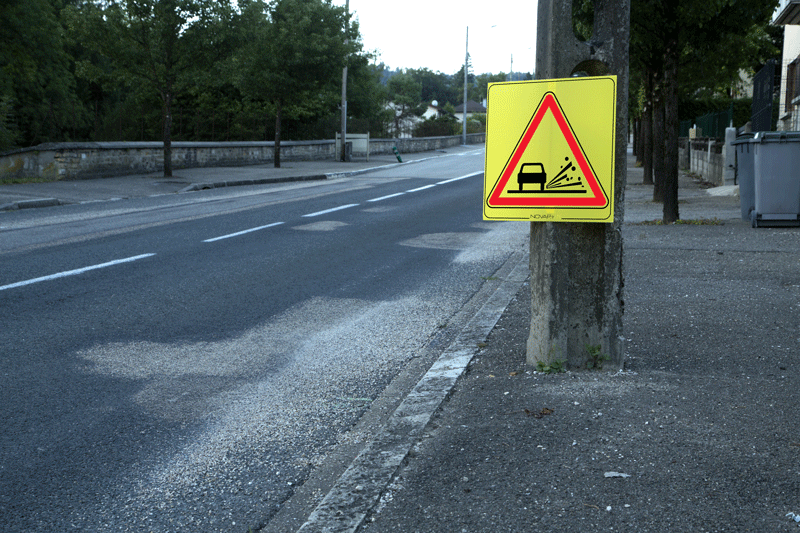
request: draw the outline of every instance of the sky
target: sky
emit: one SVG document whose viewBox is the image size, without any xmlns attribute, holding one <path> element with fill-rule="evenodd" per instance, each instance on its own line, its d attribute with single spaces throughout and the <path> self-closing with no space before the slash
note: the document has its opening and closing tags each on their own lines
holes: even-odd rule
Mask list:
<svg viewBox="0 0 800 533">
<path fill-rule="evenodd" d="M 534 72 L 535 65 L 537 1 L 533 0 L 493 0 L 487 1 L 465 0 L 404 0 L 395 2 L 374 0 L 349 0 L 349 9 L 358 20 L 365 50 L 378 52 L 378 61 L 391 68 L 422 68 L 454 75 L 463 66 L 467 47 L 467 27 L 469 27 L 468 46 L 471 62 L 471 73 L 508 73 L 513 66 L 513 72 Z M 335 5 L 344 6 L 346 0 L 333 0 Z"/>
</svg>

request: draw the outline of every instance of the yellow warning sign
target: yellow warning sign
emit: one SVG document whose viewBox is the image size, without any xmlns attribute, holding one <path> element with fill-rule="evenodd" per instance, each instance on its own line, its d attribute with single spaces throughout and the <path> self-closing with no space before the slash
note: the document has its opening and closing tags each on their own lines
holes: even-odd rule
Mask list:
<svg viewBox="0 0 800 533">
<path fill-rule="evenodd" d="M 616 76 L 489 84 L 488 92 L 486 155 L 484 181 L 484 219 L 583 222 L 613 222 L 614 162 L 616 110 Z"/>
</svg>

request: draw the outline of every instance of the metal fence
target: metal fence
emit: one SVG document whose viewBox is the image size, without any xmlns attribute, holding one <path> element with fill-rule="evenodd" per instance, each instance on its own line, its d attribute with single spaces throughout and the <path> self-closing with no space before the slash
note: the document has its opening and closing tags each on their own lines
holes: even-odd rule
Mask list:
<svg viewBox="0 0 800 533">
<path fill-rule="evenodd" d="M 680 121 L 680 137 L 689 137 L 689 131 L 695 124 L 701 131 L 699 136 L 711 138 L 723 139 L 725 135 L 725 129 L 732 124 L 733 116 L 733 104 L 727 110 L 711 113 L 697 117 L 693 120 Z"/>
<path fill-rule="evenodd" d="M 772 112 L 774 92 L 775 64 L 775 60 L 769 60 L 761 70 L 756 75 L 753 80 L 753 96 L 751 120 L 753 131 L 772 131 Z"/>
</svg>

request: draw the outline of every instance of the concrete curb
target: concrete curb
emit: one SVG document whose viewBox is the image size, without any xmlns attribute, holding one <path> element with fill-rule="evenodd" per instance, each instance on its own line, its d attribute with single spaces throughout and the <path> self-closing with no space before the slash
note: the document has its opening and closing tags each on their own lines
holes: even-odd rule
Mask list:
<svg viewBox="0 0 800 533">
<path fill-rule="evenodd" d="M 362 174 L 372 172 L 379 170 L 418 163 L 435 159 L 442 156 L 434 156 L 430 157 L 395 163 L 392 163 L 385 165 L 352 171 L 332 173 L 326 174 L 326 179 L 332 179 L 348 177 Z"/>
<path fill-rule="evenodd" d="M 316 181 L 330 179 L 325 175 L 311 175 L 309 176 L 283 177 L 275 178 L 268 178 L 249 180 L 238 180 L 207 183 L 198 183 L 192 184 L 178 191 L 178 193 L 193 192 L 201 190 L 239 186 L 268 184 L 304 181 Z"/>
<path fill-rule="evenodd" d="M 454 386 L 494 327 L 520 287 L 528 277 L 528 252 L 517 252 L 508 260 L 509 272 L 490 297 L 402 402 L 389 419 L 383 432 L 374 438 L 355 459 L 298 531 L 298 533 L 336 533 L 355 532 L 374 507 L 415 444 L 420 438 L 431 418 L 452 391 Z"/>
<path fill-rule="evenodd" d="M 226 181 L 192 183 L 174 192 L 176 194 L 228 187 L 254 185 L 273 184 L 308 181 L 322 181 L 349 177 L 376 171 L 430 160 L 441 156 L 437 155 L 424 158 L 349 171 L 337 172 L 330 172 L 322 174 L 313 174 L 253 179 L 230 180 Z M 62 201 L 56 198 L 31 198 L 31 199 L 8 202 L 0 205 L 0 211 L 12 211 L 21 209 L 56 206 L 77 203 Z M 126 196 L 124 193 L 111 199 L 119 199 Z"/>
<path fill-rule="evenodd" d="M 177 192 L 179 193 L 192 192 L 202 190 L 236 186 L 281 183 L 304 181 L 318 181 L 344 178 L 402 165 L 406 165 L 434 159 L 439 156 L 395 163 L 351 171 L 341 172 L 335 172 L 318 175 L 313 175 L 293 176 L 273 178 L 267 178 L 251 180 L 241 180 L 207 183 L 200 183 L 192 184 Z"/>
<path fill-rule="evenodd" d="M 14 202 L 8 204 L 0 205 L 0 211 L 24 209 L 33 208 L 48 207 L 61 205 L 61 202 L 55 198 L 41 198 L 37 199 L 22 200 Z"/>
</svg>

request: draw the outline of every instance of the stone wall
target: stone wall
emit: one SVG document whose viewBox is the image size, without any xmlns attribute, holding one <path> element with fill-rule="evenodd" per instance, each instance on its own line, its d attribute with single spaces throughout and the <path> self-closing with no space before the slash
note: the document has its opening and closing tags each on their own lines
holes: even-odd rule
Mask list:
<svg viewBox="0 0 800 533">
<path fill-rule="evenodd" d="M 29 178 L 72 180 L 157 172 L 163 170 L 163 144 L 159 142 L 98 142 L 94 143 L 51 143 L 0 154 L 0 179 Z M 238 166 L 270 163 L 274 161 L 274 142 L 172 142 L 172 164 L 174 169 L 217 166 Z M 462 136 L 397 139 L 370 139 L 370 155 L 392 154 L 395 145 L 401 154 L 437 150 L 460 145 Z M 335 159 L 335 140 L 317 141 L 285 141 L 281 143 L 281 157 L 282 161 Z M 485 134 L 473 134 L 468 136 L 468 144 L 480 144 L 485 142 Z"/>
<path fill-rule="evenodd" d="M 679 150 L 679 166 L 684 169 L 701 176 L 706 181 L 718 185 L 724 185 L 725 151 L 725 144 L 714 139 L 704 138 L 681 139 Z"/>
</svg>

